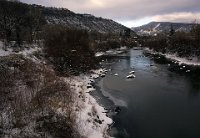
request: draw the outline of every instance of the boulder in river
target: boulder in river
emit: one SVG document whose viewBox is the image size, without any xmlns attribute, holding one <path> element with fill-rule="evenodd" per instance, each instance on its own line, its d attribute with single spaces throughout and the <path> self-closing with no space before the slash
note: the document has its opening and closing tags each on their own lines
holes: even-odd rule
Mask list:
<svg viewBox="0 0 200 138">
<path fill-rule="evenodd" d="M 188 70 L 185 72 L 188 73 L 192 71 Z"/>
<path fill-rule="evenodd" d="M 121 108 L 117 106 L 115 109 L 116 114 L 117 113 L 121 112 Z"/>
<path fill-rule="evenodd" d="M 129 74 L 134 74 L 136 72 L 134 71 L 130 71 Z"/>
<path fill-rule="evenodd" d="M 126 78 L 128 79 L 133 78 L 137 77 L 136 76 L 132 74 L 130 76 L 129 74 Z"/>
<path fill-rule="evenodd" d="M 105 77 L 105 74 L 101 74 L 101 77 Z"/>
</svg>

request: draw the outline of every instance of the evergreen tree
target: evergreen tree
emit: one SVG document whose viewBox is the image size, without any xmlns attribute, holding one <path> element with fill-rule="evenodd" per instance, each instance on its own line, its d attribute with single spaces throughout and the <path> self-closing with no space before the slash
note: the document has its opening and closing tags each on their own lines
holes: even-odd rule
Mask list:
<svg viewBox="0 0 200 138">
<path fill-rule="evenodd" d="M 173 25 L 171 24 L 170 32 L 170 36 L 173 36 L 175 32 L 174 28 L 173 30 Z"/>
</svg>

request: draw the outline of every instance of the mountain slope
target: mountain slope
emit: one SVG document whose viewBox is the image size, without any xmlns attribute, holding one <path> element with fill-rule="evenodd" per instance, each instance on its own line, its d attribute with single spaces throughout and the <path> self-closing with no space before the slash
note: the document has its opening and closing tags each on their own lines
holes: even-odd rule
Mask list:
<svg viewBox="0 0 200 138">
<path fill-rule="evenodd" d="M 141 35 L 154 35 L 158 33 L 165 32 L 169 32 L 170 28 L 171 30 L 171 25 L 175 31 L 182 31 L 189 32 L 191 29 L 193 24 L 183 23 L 179 23 L 163 22 L 151 22 L 145 25 L 143 25 L 139 27 L 132 28 L 130 28 L 138 34 Z"/>
<path fill-rule="evenodd" d="M 96 31 L 102 33 L 115 33 L 119 34 L 120 32 L 124 32 L 124 30 L 128 29 L 128 28 L 110 19 L 105 19 L 100 17 L 96 17 L 92 15 L 88 14 L 77 14 L 67 9 L 50 8 L 40 7 L 42 8 L 42 12 L 45 17 L 45 18 L 49 24 L 60 24 L 65 25 L 71 28 L 86 29 L 84 30 L 92 31 Z M 135 34 L 133 31 L 131 32 Z"/>
</svg>

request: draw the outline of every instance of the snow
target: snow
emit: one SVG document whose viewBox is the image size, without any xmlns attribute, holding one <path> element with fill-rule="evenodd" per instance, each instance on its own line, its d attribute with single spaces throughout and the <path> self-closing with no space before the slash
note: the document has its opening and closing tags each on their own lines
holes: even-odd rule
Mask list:
<svg viewBox="0 0 200 138">
<path fill-rule="evenodd" d="M 153 31 L 157 31 L 156 30 L 160 25 L 160 23 L 156 25 L 153 29 Z"/>
<path fill-rule="evenodd" d="M 42 62 L 45 63 L 45 61 L 41 61 L 36 57 L 35 57 L 33 53 L 35 52 L 42 51 L 42 47 L 41 49 L 38 45 L 34 44 L 28 46 L 28 49 L 26 46 L 21 49 L 21 51 L 19 48 L 19 52 L 13 52 L 15 51 L 13 47 L 9 46 L 6 51 L 5 51 L 3 47 L 4 47 L 4 45 L 2 41 L 0 41 L 0 57 L 8 56 L 13 55 L 22 55 L 28 59 L 32 60 L 33 62 L 38 63 Z"/>
<path fill-rule="evenodd" d="M 135 75 L 131 74 L 127 76 L 127 79 L 133 78 L 137 77 Z"/>
<path fill-rule="evenodd" d="M 42 49 L 40 48 L 39 47 L 35 45 L 36 46 L 34 46 L 29 49 L 25 49 L 21 51 L 18 53 L 16 54 L 21 54 L 25 56 L 27 56 L 37 51 L 40 51 Z"/>
<path fill-rule="evenodd" d="M 11 54 L 11 51 L 10 51 L 6 50 L 8 51 L 3 50 L 4 45 L 2 41 L 0 41 L 0 56 L 7 56 Z"/>
<path fill-rule="evenodd" d="M 76 93 L 75 100 L 74 109 L 76 112 L 77 118 L 76 122 L 76 126 L 79 132 L 84 136 L 88 138 L 100 138 L 109 137 L 107 133 L 108 128 L 109 130 L 109 125 L 112 124 L 112 119 L 106 116 L 106 111 L 103 107 L 99 105 L 95 99 L 89 94 L 90 92 L 95 90 L 92 85 L 95 81 L 94 79 L 100 77 L 104 77 L 108 71 L 108 70 L 104 69 L 100 69 L 98 70 L 91 70 L 91 74 L 83 74 L 79 76 L 73 76 L 69 78 L 63 78 L 65 82 L 69 83 L 71 89 Z M 36 62 L 40 62 L 39 61 L 33 54 L 34 52 L 42 50 L 36 45 L 31 45 L 30 48 L 25 48 L 16 53 L 17 52 L 13 52 L 13 50 L 10 46 L 7 50 L 7 51 L 3 50 L 3 42 L 0 41 L 0 57 L 3 56 L 8 56 L 14 54 L 18 54 L 30 59 Z M 65 110 L 59 108 L 58 107 L 57 112 L 65 114 Z M 13 133 L 17 133 L 16 130 L 14 130 Z"/>
<path fill-rule="evenodd" d="M 121 47 L 120 46 L 120 50 L 127 50 L 127 47 L 125 46 Z"/>
<path fill-rule="evenodd" d="M 81 106 L 81 110 L 77 111 L 77 114 L 79 114 L 79 116 L 77 120 L 78 130 L 81 134 L 88 138 L 100 138 L 109 137 L 107 134 L 107 130 L 109 129 L 109 125 L 112 124 L 112 120 L 108 117 L 106 115 L 106 111 L 103 107 L 99 105 L 95 99 L 89 94 L 89 92 L 95 90 L 94 88 L 90 87 L 86 87 L 92 83 L 90 82 L 94 82 L 94 79 L 99 77 L 100 76 L 105 73 L 106 70 L 104 69 L 100 69 L 98 70 L 93 70 L 92 69 L 91 74 L 83 74 L 79 76 L 74 76 L 69 79 L 70 78 L 66 78 L 66 81 L 70 84 L 71 88 L 71 89 L 75 91 L 75 93 L 80 94 L 80 92 L 84 98 L 80 99 L 77 99 L 78 103 L 76 104 Z M 98 120 L 101 121 L 102 124 L 101 124 L 94 120 Z"/>
<path fill-rule="evenodd" d="M 4 47 L 4 45 L 2 41 L 0 41 L 0 57 L 4 56 L 8 56 L 14 54 L 22 55 L 27 57 L 28 56 L 37 51 L 40 51 L 42 49 L 40 48 L 36 45 L 30 45 L 30 48 L 23 48 L 25 49 L 18 51 L 20 52 L 13 52 L 13 48 L 9 47 L 8 47 L 6 51 L 5 51 L 3 47 Z"/>
<path fill-rule="evenodd" d="M 178 61 L 178 62 L 180 65 L 183 64 L 189 65 L 200 66 L 200 59 L 196 58 L 198 57 L 193 57 L 189 58 L 192 60 L 190 60 L 186 58 L 179 57 L 175 54 L 163 54 L 165 57 L 169 59 Z"/>
<path fill-rule="evenodd" d="M 188 70 L 185 72 L 188 73 L 192 71 Z"/>
<path fill-rule="evenodd" d="M 69 84 L 72 91 L 75 92 L 75 100 L 74 109 L 76 112 L 77 119 L 75 128 L 76 127 L 80 133 L 82 135 L 88 138 L 102 138 L 109 137 L 107 133 L 108 128 L 109 130 L 109 125 L 113 122 L 110 118 L 106 116 L 106 111 L 103 107 L 99 105 L 95 99 L 89 94 L 90 92 L 95 90 L 91 84 L 95 82 L 94 78 L 98 78 L 101 76 L 105 76 L 108 71 L 108 70 L 104 69 L 100 69 L 98 70 L 91 70 L 91 73 L 87 74 L 83 74 L 79 76 L 74 76 L 66 78 L 62 78 L 65 82 Z M 31 60 L 39 62 L 40 60 L 36 58 L 33 54 L 34 52 L 42 50 L 37 45 L 33 45 L 18 52 L 13 52 L 13 48 L 8 48 L 8 51 L 3 50 L 3 42 L 0 41 L 0 57 L 3 56 L 8 56 L 13 54 L 17 54 L 22 55 L 27 58 L 30 58 Z M 59 109 L 56 109 L 58 113 L 64 114 L 65 112 L 66 111 L 61 108 L 57 108 Z M 13 134 L 18 133 L 19 133 L 17 129 L 12 131 Z M 7 120 L 4 116 L 4 121 L 8 121 Z"/>
<path fill-rule="evenodd" d="M 104 55 L 106 53 L 104 52 L 97 52 L 95 55 L 95 57 L 99 57 Z"/>
<path fill-rule="evenodd" d="M 178 63 L 179 65 L 183 64 L 188 65 L 200 66 L 200 59 L 197 57 L 183 58 L 185 57 L 178 57 L 177 54 L 165 54 L 158 52 L 154 52 L 156 51 L 151 50 L 148 48 L 144 49 L 149 52 L 154 54 L 158 54 L 164 56 L 168 59 L 172 60 L 176 60 L 175 61 L 174 63 Z"/>
<path fill-rule="evenodd" d="M 134 71 L 130 71 L 129 74 L 134 74 L 136 72 Z"/>
<path fill-rule="evenodd" d="M 99 57 L 105 55 L 115 55 L 120 54 L 126 51 L 128 49 L 126 48 L 128 47 L 124 46 L 116 49 L 111 49 L 105 52 L 98 52 L 94 55 L 97 57 Z"/>
</svg>

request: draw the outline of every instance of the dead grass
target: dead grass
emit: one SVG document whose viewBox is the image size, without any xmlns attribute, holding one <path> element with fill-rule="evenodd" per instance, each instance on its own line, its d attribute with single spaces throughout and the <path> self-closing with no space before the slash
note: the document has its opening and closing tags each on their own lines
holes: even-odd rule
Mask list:
<svg viewBox="0 0 200 138">
<path fill-rule="evenodd" d="M 5 57 L 0 59 L 0 117 L 0 127 L 3 133 L 0 133 L 0 137 L 12 136 L 11 131 L 16 128 L 24 132 L 22 133 L 13 134 L 17 137 L 23 138 L 28 137 L 48 137 L 49 133 L 53 137 L 59 137 L 66 138 L 68 137 L 77 138 L 81 137 L 74 126 L 75 126 L 76 115 L 74 109 L 75 99 L 74 94 L 71 90 L 68 84 L 58 77 L 55 73 L 49 66 L 35 63 L 21 56 L 13 55 L 14 56 Z M 26 127 L 30 127 L 31 130 L 25 130 Z M 2 116 L 6 116 L 7 121 L 2 121 L 6 118 Z M 59 107 L 62 112 L 58 112 Z M 4 132 L 10 132 L 9 134 L 5 134 Z M 32 131 L 32 133 L 26 132 L 28 131 Z M 32 127 L 29 126 L 32 124 Z M 36 122 L 35 124 L 32 122 Z"/>
</svg>

